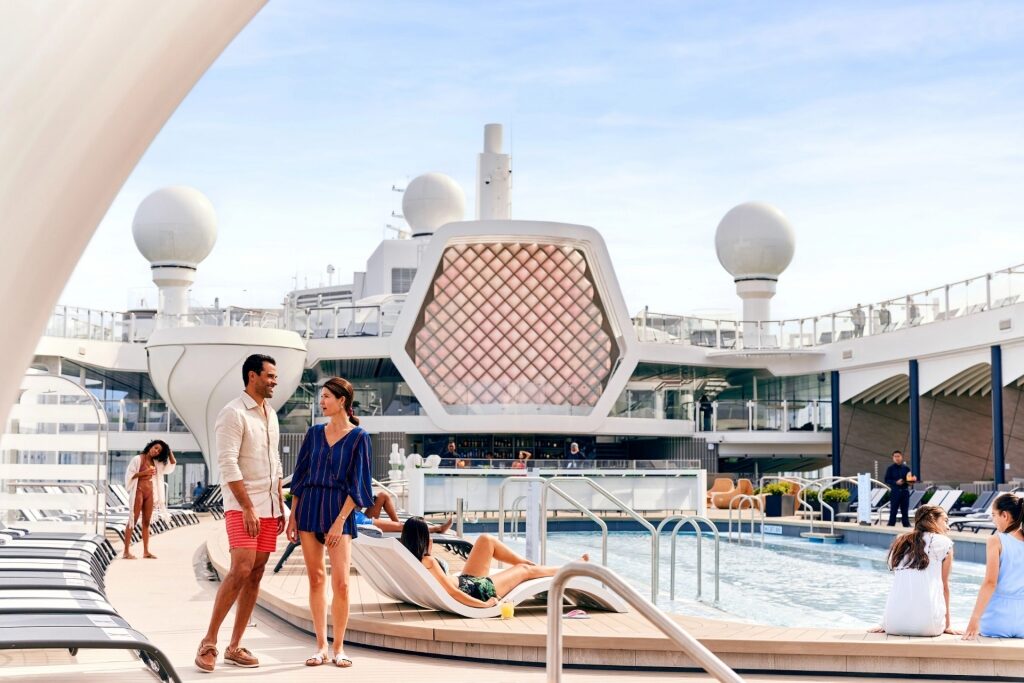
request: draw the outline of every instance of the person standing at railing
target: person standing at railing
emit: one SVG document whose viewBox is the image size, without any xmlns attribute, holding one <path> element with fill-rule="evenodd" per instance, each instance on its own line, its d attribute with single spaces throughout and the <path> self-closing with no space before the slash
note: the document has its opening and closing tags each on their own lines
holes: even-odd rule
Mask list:
<svg viewBox="0 0 1024 683">
<path fill-rule="evenodd" d="M 712 431 L 712 427 L 713 407 L 711 399 L 706 394 L 702 394 L 698 402 L 699 406 L 699 414 L 701 422 L 701 427 L 700 431 L 708 432 Z"/>
<path fill-rule="evenodd" d="M 572 442 L 569 449 L 568 458 L 567 469 L 572 469 L 579 468 L 583 459 L 583 455 L 580 451 L 578 443 Z"/>
<path fill-rule="evenodd" d="M 851 313 L 851 319 L 853 326 L 853 333 L 854 337 L 858 338 L 863 336 L 866 320 L 866 315 L 860 303 L 858 303 Z"/>
<path fill-rule="evenodd" d="M 887 307 L 887 303 L 882 303 L 878 315 L 879 326 L 881 332 L 885 332 L 891 323 L 891 312 Z"/>
<path fill-rule="evenodd" d="M 890 512 L 888 526 L 895 527 L 897 513 L 901 514 L 903 527 L 910 527 L 908 514 L 909 500 L 909 486 L 915 479 L 910 468 L 903 464 L 903 453 L 896 449 L 892 454 L 893 463 L 887 468 L 884 481 L 890 488 L 890 495 L 889 506 Z"/>
<path fill-rule="evenodd" d="M 131 459 L 125 474 L 125 483 L 131 505 L 128 522 L 124 536 L 123 559 L 135 559 L 130 550 L 132 535 L 136 523 L 141 519 L 141 531 L 143 547 L 143 557 L 147 559 L 157 559 L 149 550 L 150 526 L 154 510 L 160 515 L 167 515 L 166 500 L 166 485 L 164 477 L 176 470 L 176 460 L 169 446 L 163 440 L 154 440 L 147 444 L 140 454 Z"/>
</svg>

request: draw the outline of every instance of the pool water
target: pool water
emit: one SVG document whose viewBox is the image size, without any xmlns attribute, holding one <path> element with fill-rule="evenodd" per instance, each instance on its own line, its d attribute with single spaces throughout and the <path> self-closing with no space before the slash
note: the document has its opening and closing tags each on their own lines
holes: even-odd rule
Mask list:
<svg viewBox="0 0 1024 683">
<path fill-rule="evenodd" d="M 668 612 L 792 627 L 821 628 L 868 628 L 879 623 L 893 577 L 885 563 L 887 550 L 852 544 L 820 544 L 797 538 L 766 537 L 764 546 L 757 542 L 721 542 L 720 571 L 720 601 L 716 608 L 709 603 L 713 599 L 714 544 L 707 535 L 703 543 L 703 601 L 696 601 L 696 536 L 678 536 L 676 600 L 670 600 L 670 542 L 665 533 L 661 542 L 660 593 L 657 605 Z M 608 543 L 608 564 L 647 597 L 650 593 L 650 535 L 645 532 L 610 532 Z M 953 628 L 964 628 L 970 615 L 984 574 L 984 565 L 955 561 L 950 582 Z M 600 533 L 596 532 L 553 532 L 548 535 L 548 564 L 559 565 L 589 553 L 592 561 L 600 562 L 601 553 Z M 525 541 L 506 538 L 509 545 L 522 552 Z"/>
</svg>

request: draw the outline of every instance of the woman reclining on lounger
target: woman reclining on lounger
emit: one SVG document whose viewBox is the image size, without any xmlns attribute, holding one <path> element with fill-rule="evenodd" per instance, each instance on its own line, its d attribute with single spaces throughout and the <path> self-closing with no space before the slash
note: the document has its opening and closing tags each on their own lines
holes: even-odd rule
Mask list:
<svg viewBox="0 0 1024 683">
<path fill-rule="evenodd" d="M 519 585 L 531 579 L 554 576 L 558 568 L 537 565 L 519 556 L 499 540 L 487 535 L 481 535 L 475 542 L 463 567 L 462 574 L 457 577 L 448 575 L 446 566 L 442 561 L 431 557 L 432 544 L 427 524 L 420 518 L 412 518 L 405 522 L 400 541 L 444 587 L 452 598 L 465 605 L 480 608 L 492 606 Z M 489 576 L 492 559 L 512 566 Z M 583 555 L 582 560 L 589 561 L 589 555 Z"/>
</svg>

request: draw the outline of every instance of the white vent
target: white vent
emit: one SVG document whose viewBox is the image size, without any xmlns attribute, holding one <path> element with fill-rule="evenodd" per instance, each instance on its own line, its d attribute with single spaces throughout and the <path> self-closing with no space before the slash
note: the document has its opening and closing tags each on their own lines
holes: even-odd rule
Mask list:
<svg viewBox="0 0 1024 683">
<path fill-rule="evenodd" d="M 1012 319 L 1004 319 L 999 321 L 999 330 L 1002 331 L 1010 330 L 1012 326 Z"/>
<path fill-rule="evenodd" d="M 842 359 L 845 360 L 849 360 L 853 358 L 853 351 L 851 350 L 844 350 L 842 353 Z"/>
</svg>

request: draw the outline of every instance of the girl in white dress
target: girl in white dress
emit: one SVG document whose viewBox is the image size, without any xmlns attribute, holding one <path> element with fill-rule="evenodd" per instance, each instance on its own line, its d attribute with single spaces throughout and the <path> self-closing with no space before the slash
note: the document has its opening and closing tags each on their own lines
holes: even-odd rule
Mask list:
<svg viewBox="0 0 1024 683">
<path fill-rule="evenodd" d="M 948 520 L 944 510 L 936 506 L 925 505 L 918 508 L 914 518 L 914 526 L 911 532 L 900 535 L 892 544 L 887 563 L 894 574 L 894 581 L 887 600 L 882 625 L 871 631 L 906 636 L 937 636 L 944 633 L 959 634 L 950 627 L 949 603 L 950 599 L 949 579 L 953 561 L 953 541 L 945 535 L 948 530 Z"/>
</svg>

